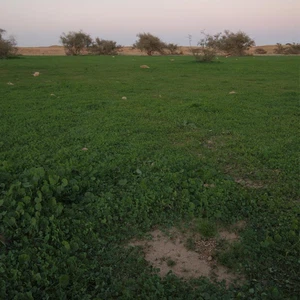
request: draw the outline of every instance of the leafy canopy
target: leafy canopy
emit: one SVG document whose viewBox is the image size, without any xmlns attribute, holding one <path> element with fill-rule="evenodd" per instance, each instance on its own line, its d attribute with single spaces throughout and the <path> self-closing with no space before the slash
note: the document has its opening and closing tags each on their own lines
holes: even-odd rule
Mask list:
<svg viewBox="0 0 300 300">
<path fill-rule="evenodd" d="M 245 51 L 249 49 L 250 47 L 255 46 L 255 43 L 245 32 L 239 31 L 235 33 L 228 30 L 226 30 L 222 33 L 218 33 L 214 35 L 206 35 L 207 42 L 207 46 L 218 50 L 223 51 L 232 55 L 239 56 L 245 55 Z"/>
<path fill-rule="evenodd" d="M 0 28 L 0 58 L 6 58 L 11 57 L 16 55 L 17 49 L 16 47 L 17 43 L 14 37 L 12 37 L 12 36 L 7 39 L 4 39 L 3 36 L 6 32 L 6 30 Z"/>
<path fill-rule="evenodd" d="M 67 34 L 63 33 L 60 37 L 60 41 L 63 45 L 65 49 L 66 54 L 69 55 L 78 55 L 82 54 L 83 50 L 88 49 L 92 44 L 92 39 L 89 34 L 87 34 L 81 31 L 77 32 L 70 32 Z"/>
<path fill-rule="evenodd" d="M 137 34 L 138 39 L 133 46 L 133 47 L 145 52 L 150 56 L 155 52 L 157 52 L 161 54 L 164 54 L 164 48 L 166 48 L 166 44 L 157 37 L 149 33 L 141 33 Z"/>
</svg>

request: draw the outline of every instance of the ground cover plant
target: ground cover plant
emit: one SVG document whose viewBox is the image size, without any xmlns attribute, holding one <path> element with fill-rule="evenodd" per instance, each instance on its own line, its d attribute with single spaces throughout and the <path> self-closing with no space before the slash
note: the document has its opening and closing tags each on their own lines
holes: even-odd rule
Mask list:
<svg viewBox="0 0 300 300">
<path fill-rule="evenodd" d="M 222 58 L 211 64 L 198 64 L 190 57 L 148 57 L 71 56 L 67 57 L 24 57 L 20 59 L 0 61 L 0 273 L 0 298 L 5 299 L 297 299 L 300 291 L 299 270 L 299 102 L 299 57 L 264 57 Z M 225 246 L 218 256 L 220 263 L 234 271 L 241 271 L 246 280 L 239 286 L 226 286 L 224 282 L 214 283 L 205 278 L 183 280 L 170 273 L 163 277 L 144 258 L 139 248 L 127 246 L 133 238 L 143 238 L 150 230 L 184 226 L 194 220 L 198 231 L 210 238 L 217 232 L 213 224 L 225 227 L 242 220 L 246 225 L 240 234 L 240 243 L 230 247 Z M 194 240 L 189 240 L 190 249 L 194 247 Z M 149 69 L 141 69 L 140 65 L 148 65 Z M 167 261 L 171 268 L 174 261 Z"/>
</svg>

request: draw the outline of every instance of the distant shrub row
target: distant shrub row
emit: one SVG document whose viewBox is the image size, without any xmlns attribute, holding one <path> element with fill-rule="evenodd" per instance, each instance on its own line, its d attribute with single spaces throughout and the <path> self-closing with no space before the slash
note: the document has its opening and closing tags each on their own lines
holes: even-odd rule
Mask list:
<svg viewBox="0 0 300 300">
<path fill-rule="evenodd" d="M 255 46 L 255 42 L 245 32 L 239 31 L 235 33 L 225 29 L 225 31 L 214 35 L 209 35 L 202 31 L 203 38 L 198 42 L 197 47 L 192 47 L 191 42 L 191 36 L 189 36 L 190 46 L 190 50 L 196 61 L 208 62 L 213 60 L 218 52 L 222 52 L 226 55 L 233 56 L 243 56 L 250 47 Z M 93 40 L 90 35 L 81 31 L 72 31 L 68 33 L 63 33 L 60 37 L 60 42 L 64 47 L 66 55 L 71 55 L 73 56 L 85 54 L 98 55 L 117 55 L 123 46 L 117 44 L 115 41 L 96 38 Z M 177 55 L 182 54 L 177 44 L 163 42 L 160 38 L 149 33 L 139 33 L 137 41 L 133 44 L 133 48 L 146 53 L 150 56 L 156 53 L 163 55 L 167 54 L 172 55 Z M 4 39 L 5 30 L 0 29 L 0 58 L 8 58 L 16 55 L 17 51 L 16 40 L 12 37 Z M 274 52 L 276 54 L 300 54 L 300 44 L 296 43 L 283 45 L 278 42 Z M 266 50 L 262 48 L 256 48 L 254 54 L 267 54 Z"/>
<path fill-rule="evenodd" d="M 7 32 L 5 30 L 0 28 L 0 58 L 6 58 L 11 57 L 16 55 L 17 50 L 16 45 L 16 40 L 12 37 L 7 38 L 9 39 L 4 39 L 3 35 Z"/>
<path fill-rule="evenodd" d="M 287 55 L 294 54 L 300 54 L 300 44 L 296 43 L 290 44 L 292 43 L 287 43 L 284 47 L 282 44 L 278 43 L 277 44 L 277 45 L 275 49 L 274 48 L 274 53 L 277 54 L 283 54 Z"/>
</svg>

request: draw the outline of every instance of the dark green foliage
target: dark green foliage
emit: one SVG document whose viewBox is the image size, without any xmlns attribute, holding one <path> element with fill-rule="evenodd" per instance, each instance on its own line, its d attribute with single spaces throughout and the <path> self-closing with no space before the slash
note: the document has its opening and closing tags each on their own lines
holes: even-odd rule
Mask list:
<svg viewBox="0 0 300 300">
<path fill-rule="evenodd" d="M 70 32 L 67 34 L 63 33 L 60 37 L 60 41 L 64 47 L 67 55 L 71 55 L 75 56 L 77 55 L 81 55 L 84 50 L 88 50 L 90 46 L 91 46 L 93 42 L 92 39 L 89 34 L 87 34 L 81 31 L 77 32 Z"/>
<path fill-rule="evenodd" d="M 274 53 L 277 54 L 283 54 L 288 55 L 293 54 L 295 55 L 300 54 L 300 44 L 298 43 L 289 43 L 284 46 L 282 44 L 278 43 L 277 44 L 275 50 L 274 48 Z"/>
<path fill-rule="evenodd" d="M 192 47 L 192 37 L 193 36 L 189 35 L 189 40 L 190 50 L 192 54 L 196 61 L 197 62 L 212 62 L 216 57 L 216 53 L 217 55 L 216 49 L 207 43 L 211 40 L 210 39 L 209 35 L 208 35 L 203 32 L 202 31 L 202 35 L 204 35 L 204 38 L 203 38 L 199 41 L 197 45 L 199 47 Z"/>
<path fill-rule="evenodd" d="M 166 48 L 169 53 L 169 54 L 174 55 L 178 55 L 181 53 L 177 50 L 179 50 L 179 48 L 177 44 L 169 43 L 170 44 L 166 44 Z"/>
<path fill-rule="evenodd" d="M 285 53 L 283 54 L 300 54 L 300 44 L 298 43 L 291 43 L 293 44 L 288 44 L 288 47 L 285 49 Z"/>
<path fill-rule="evenodd" d="M 26 57 L 21 60 L 0 60 L 0 115 L 1 119 L 0 136 L 0 299 L 297 299 L 299 293 L 299 172 L 298 167 L 299 131 L 298 112 L 299 90 L 297 81 L 299 57 L 254 57 L 221 59 L 220 64 L 194 64 L 189 57 L 178 57 L 172 65 L 167 57 L 119 57 L 115 58 L 87 56 L 83 57 Z M 226 289 L 224 284 L 213 284 L 202 278 L 185 282 L 170 274 L 162 280 L 153 268 L 146 263 L 139 248 L 126 246 L 131 238 L 141 236 L 156 226 L 172 226 L 191 219 L 202 220 L 199 226 L 210 234 L 216 223 L 232 223 L 244 219 L 247 224 L 239 243 L 218 255 L 221 262 L 235 270 L 242 270 L 246 278 L 243 286 Z M 140 70 L 140 64 L 149 64 L 151 69 Z M 32 77 L 32 69 L 42 73 L 39 77 Z M 194 248 L 193 242 L 188 240 L 189 248 Z M 236 94 L 229 94 L 234 89 Z"/>
<path fill-rule="evenodd" d="M 245 51 L 249 49 L 251 47 L 255 45 L 255 43 L 245 32 L 239 31 L 235 33 L 228 30 L 226 30 L 222 33 L 220 33 L 213 35 L 206 35 L 206 43 L 208 47 L 213 48 L 231 55 L 236 56 L 240 56 L 245 55 Z"/>
<path fill-rule="evenodd" d="M 262 48 L 256 48 L 254 52 L 256 54 L 265 54 L 268 52 Z"/>
<path fill-rule="evenodd" d="M 12 37 L 7 38 L 9 39 L 4 39 L 3 35 L 4 35 L 6 31 L 0 28 L 0 59 L 6 58 L 10 58 L 16 56 L 17 51 L 16 44 L 17 46 L 16 40 Z"/>
<path fill-rule="evenodd" d="M 90 53 L 97 55 L 114 55 L 118 54 L 118 50 L 122 47 L 119 45 L 118 46 L 116 42 L 111 40 L 107 40 L 96 38 L 91 47 L 89 51 L 90 51 Z"/>
<path fill-rule="evenodd" d="M 195 229 L 205 238 L 212 238 L 216 236 L 217 232 L 217 228 L 216 223 L 207 219 L 198 219 L 197 221 L 196 219 Z"/>
<path fill-rule="evenodd" d="M 165 54 L 165 52 L 166 44 L 157 37 L 149 33 L 140 33 L 138 34 L 137 35 L 138 39 L 133 45 L 133 47 L 138 49 L 141 51 L 145 51 L 149 56 L 153 55 L 154 51 L 160 54 Z M 170 49 L 174 49 L 173 45 Z"/>
</svg>

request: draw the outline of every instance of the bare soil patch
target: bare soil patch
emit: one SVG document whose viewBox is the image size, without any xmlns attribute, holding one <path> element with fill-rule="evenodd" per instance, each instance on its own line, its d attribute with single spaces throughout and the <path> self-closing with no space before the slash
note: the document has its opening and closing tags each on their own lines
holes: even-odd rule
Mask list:
<svg viewBox="0 0 300 300">
<path fill-rule="evenodd" d="M 265 188 L 266 186 L 266 184 L 261 181 L 253 181 L 249 179 L 237 178 L 235 178 L 235 182 L 243 186 L 244 187 L 254 189 L 258 189 Z"/>
<path fill-rule="evenodd" d="M 231 272 L 225 267 L 219 264 L 214 255 L 218 249 L 218 244 L 221 240 L 225 240 L 230 244 L 233 242 L 238 241 L 239 237 L 237 232 L 239 227 L 233 227 L 230 231 L 224 229 L 220 231 L 216 238 L 204 239 L 199 233 L 189 232 L 183 233 L 177 229 L 173 228 L 166 232 L 157 229 L 150 232 L 150 239 L 131 241 L 129 245 L 142 247 L 145 259 L 155 268 L 159 269 L 159 274 L 162 278 L 170 272 L 179 277 L 187 280 L 193 278 L 206 277 L 213 281 L 221 281 L 225 280 L 227 286 L 231 284 L 240 282 L 243 277 L 239 274 L 235 274 Z"/>
</svg>

